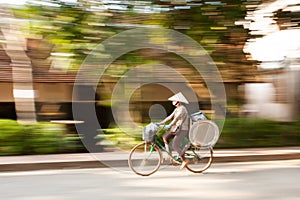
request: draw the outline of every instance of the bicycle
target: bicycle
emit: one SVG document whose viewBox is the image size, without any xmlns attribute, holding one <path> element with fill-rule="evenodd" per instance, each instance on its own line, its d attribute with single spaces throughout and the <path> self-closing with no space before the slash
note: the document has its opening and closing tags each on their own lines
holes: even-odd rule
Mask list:
<svg viewBox="0 0 300 200">
<path fill-rule="evenodd" d="M 213 122 L 209 120 L 201 120 L 193 123 L 189 132 L 189 140 L 188 144 L 184 148 L 185 156 L 188 161 L 186 168 L 190 171 L 196 173 L 202 173 L 210 167 L 213 160 L 213 150 L 212 143 L 216 141 L 218 137 L 218 129 L 217 125 Z M 160 167 L 163 162 L 163 156 L 162 151 L 166 153 L 173 162 L 175 164 L 181 164 L 182 162 L 179 156 L 174 156 L 169 153 L 164 147 L 164 143 L 161 138 L 156 134 L 162 129 L 158 129 L 154 135 L 149 138 L 146 138 L 145 141 L 133 147 L 129 154 L 128 163 L 132 171 L 138 175 L 144 176 L 148 176 L 156 172 Z M 204 140 L 211 140 L 208 143 Z"/>
</svg>

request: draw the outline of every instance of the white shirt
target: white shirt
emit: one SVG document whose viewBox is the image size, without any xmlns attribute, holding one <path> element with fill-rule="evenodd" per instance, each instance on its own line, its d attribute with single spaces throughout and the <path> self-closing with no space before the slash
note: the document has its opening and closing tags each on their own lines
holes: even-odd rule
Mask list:
<svg viewBox="0 0 300 200">
<path fill-rule="evenodd" d="M 162 121 L 162 123 L 165 123 L 173 118 L 172 122 L 170 124 L 171 127 L 175 125 L 175 131 L 177 128 L 181 128 L 181 130 L 188 130 L 188 124 L 189 126 L 188 119 L 188 113 L 186 107 L 182 105 L 176 107 L 172 114 L 167 117 L 167 118 Z M 172 127 L 171 130 L 173 129 Z"/>
</svg>

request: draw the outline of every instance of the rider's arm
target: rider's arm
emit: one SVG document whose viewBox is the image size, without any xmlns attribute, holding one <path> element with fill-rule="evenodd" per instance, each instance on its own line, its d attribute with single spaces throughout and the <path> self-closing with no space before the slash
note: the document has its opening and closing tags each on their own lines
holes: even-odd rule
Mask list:
<svg viewBox="0 0 300 200">
<path fill-rule="evenodd" d="M 177 112 L 175 116 L 174 114 L 174 119 L 172 121 L 169 125 L 171 126 L 176 125 L 178 127 L 180 127 L 182 124 L 187 115 L 186 111 L 185 113 L 185 108 L 184 110 L 182 106 Z"/>
<path fill-rule="evenodd" d="M 174 109 L 173 113 L 166 118 L 160 123 L 163 124 L 164 124 L 169 121 L 173 118 L 175 114 L 175 110 Z"/>
</svg>

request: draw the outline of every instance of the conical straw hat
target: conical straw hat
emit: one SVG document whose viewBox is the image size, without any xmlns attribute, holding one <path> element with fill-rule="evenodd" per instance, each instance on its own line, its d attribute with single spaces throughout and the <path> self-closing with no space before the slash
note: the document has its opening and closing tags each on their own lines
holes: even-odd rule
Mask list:
<svg viewBox="0 0 300 200">
<path fill-rule="evenodd" d="M 169 98 L 168 100 L 173 101 L 178 101 L 184 103 L 189 104 L 189 103 L 182 93 L 180 92 L 176 94 Z"/>
</svg>

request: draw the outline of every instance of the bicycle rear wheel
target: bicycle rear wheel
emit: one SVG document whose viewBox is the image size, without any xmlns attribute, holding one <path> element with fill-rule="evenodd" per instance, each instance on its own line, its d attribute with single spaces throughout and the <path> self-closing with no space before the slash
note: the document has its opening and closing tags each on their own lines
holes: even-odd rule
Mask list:
<svg viewBox="0 0 300 200">
<path fill-rule="evenodd" d="M 186 151 L 186 157 L 189 161 L 186 167 L 189 171 L 196 173 L 201 173 L 210 167 L 211 164 L 213 159 L 213 151 L 211 147 L 193 147 Z"/>
<path fill-rule="evenodd" d="M 158 146 L 152 143 L 151 143 L 144 142 L 137 145 L 131 150 L 128 161 L 129 166 L 133 172 L 139 175 L 144 176 L 148 176 L 156 172 L 159 168 L 162 162 L 162 155 L 161 151 L 158 147 Z"/>
</svg>

